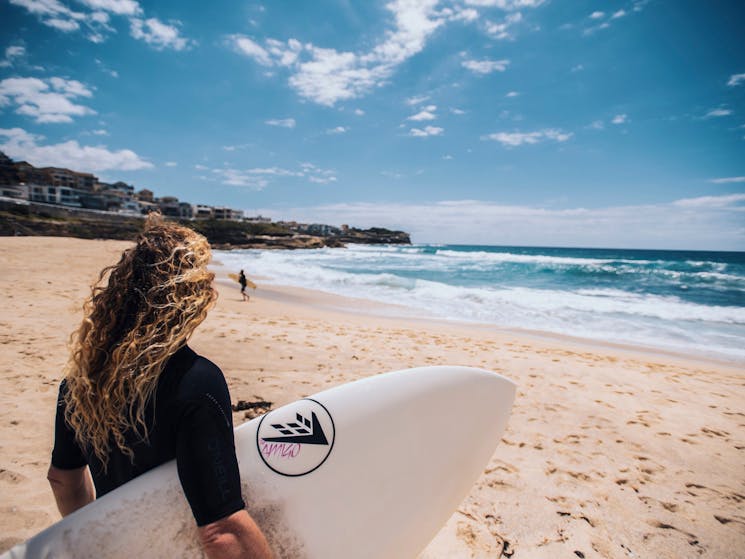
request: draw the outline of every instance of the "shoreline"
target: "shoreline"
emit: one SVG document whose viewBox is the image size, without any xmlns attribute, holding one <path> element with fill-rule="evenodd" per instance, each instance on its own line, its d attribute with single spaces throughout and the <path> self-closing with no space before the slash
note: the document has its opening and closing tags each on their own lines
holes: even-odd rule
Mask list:
<svg viewBox="0 0 745 559">
<path fill-rule="evenodd" d="M 409 322 L 424 325 L 465 330 L 482 330 L 487 333 L 531 340 L 538 343 L 553 344 L 559 343 L 571 345 L 579 351 L 607 351 L 624 353 L 641 359 L 660 358 L 681 362 L 690 362 L 705 366 L 725 367 L 738 371 L 745 365 L 745 361 L 730 360 L 693 352 L 687 353 L 683 351 L 649 345 L 649 346 L 584 337 L 544 330 L 535 330 L 517 327 L 509 327 L 462 319 L 451 319 L 435 316 L 422 316 L 425 312 L 407 306 L 381 302 L 373 299 L 355 298 L 319 289 L 313 289 L 277 283 L 259 284 L 266 276 L 253 275 L 250 277 L 258 282 L 262 297 L 278 301 L 292 301 L 298 304 L 310 306 L 323 311 L 337 312 L 345 314 L 363 314 L 378 319 Z M 216 274 L 216 280 L 228 287 L 236 282 L 226 277 L 229 272 L 222 263 L 212 263 L 211 268 Z"/>
<path fill-rule="evenodd" d="M 745 480 L 741 472 L 745 457 L 745 376 L 741 368 L 645 351 L 610 349 L 563 338 L 547 339 L 444 321 L 378 316 L 375 302 L 343 299 L 313 291 L 260 285 L 247 304 L 241 301 L 238 284 L 224 278 L 229 270 L 223 266 L 216 285 L 221 297 L 189 343 L 196 351 L 217 363 L 225 374 L 233 401 L 270 401 L 273 408 L 333 386 L 395 369 L 444 364 L 471 366 L 498 372 L 518 383 L 518 392 L 507 432 L 470 492 L 419 558 L 433 559 L 510 556 L 514 559 L 550 559 L 574 556 L 617 559 L 630 557 L 736 559 L 745 547 Z M 0 239 L 0 292 L 5 304 L 0 333 L 0 512 L 0 553 L 59 519 L 46 476 L 53 436 L 54 403 L 67 356 L 67 338 L 80 322 L 82 304 L 100 269 L 117 260 L 128 241 L 90 241 L 67 238 L 11 237 Z M 233 413 L 235 425 L 247 420 L 243 411 Z"/>
</svg>

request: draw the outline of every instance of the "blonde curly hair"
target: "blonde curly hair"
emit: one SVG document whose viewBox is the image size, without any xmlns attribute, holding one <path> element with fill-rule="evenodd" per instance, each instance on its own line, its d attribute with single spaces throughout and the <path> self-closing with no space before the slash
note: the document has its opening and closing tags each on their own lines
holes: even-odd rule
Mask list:
<svg viewBox="0 0 745 559">
<path fill-rule="evenodd" d="M 146 220 L 144 231 L 139 236 L 135 246 L 124 251 L 118 263 L 103 269 L 85 305 L 83 322 L 71 337 L 72 351 L 66 372 L 65 419 L 74 430 L 80 447 L 88 445 L 106 467 L 112 443 L 132 459 L 134 454 L 125 442 L 125 433 L 131 429 L 143 440 L 149 439 L 145 411 L 156 389 L 159 377 L 169 357 L 183 346 L 214 304 L 218 294 L 211 285 L 215 275 L 206 268 L 211 256 L 210 246 L 204 237 L 190 229 L 165 220 L 157 214 L 151 214 Z"/>
</svg>

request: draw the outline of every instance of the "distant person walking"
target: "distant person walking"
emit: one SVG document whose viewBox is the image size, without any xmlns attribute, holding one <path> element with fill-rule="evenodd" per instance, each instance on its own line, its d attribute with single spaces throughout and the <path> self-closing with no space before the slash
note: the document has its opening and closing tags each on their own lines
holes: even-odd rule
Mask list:
<svg viewBox="0 0 745 559">
<path fill-rule="evenodd" d="M 241 286 L 241 292 L 243 299 L 243 301 L 248 301 L 251 297 L 246 293 L 247 281 L 246 277 L 243 270 L 240 270 L 239 278 L 239 282 Z"/>
</svg>

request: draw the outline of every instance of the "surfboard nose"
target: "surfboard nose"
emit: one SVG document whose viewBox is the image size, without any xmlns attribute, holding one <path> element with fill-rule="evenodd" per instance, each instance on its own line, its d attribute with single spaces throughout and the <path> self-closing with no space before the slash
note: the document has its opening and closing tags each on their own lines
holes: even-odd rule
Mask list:
<svg viewBox="0 0 745 559">
<path fill-rule="evenodd" d="M 478 385 L 479 389 L 486 392 L 487 398 L 507 407 L 511 407 L 514 401 L 517 386 L 515 382 L 508 378 L 498 373 L 488 370 L 470 367 L 451 367 L 444 366 L 440 367 L 429 367 L 424 369 L 431 369 L 436 372 L 441 371 L 447 371 L 451 374 L 460 376 L 459 382 L 464 384 L 471 383 Z"/>
<path fill-rule="evenodd" d="M 439 403 L 450 417 L 449 423 L 462 429 L 478 431 L 480 441 L 493 452 L 507 424 L 516 394 L 517 385 L 510 379 L 500 374 L 488 370 L 470 367 L 434 366 L 409 370 L 421 382 L 426 382 L 431 388 L 432 392 L 446 395 L 447 407 L 440 398 Z"/>
</svg>

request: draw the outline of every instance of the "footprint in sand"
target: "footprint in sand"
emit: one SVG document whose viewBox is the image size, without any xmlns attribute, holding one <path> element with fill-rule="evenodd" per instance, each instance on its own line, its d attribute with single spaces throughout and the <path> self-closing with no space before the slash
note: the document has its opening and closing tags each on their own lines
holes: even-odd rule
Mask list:
<svg viewBox="0 0 745 559">
<path fill-rule="evenodd" d="M 0 481 L 9 483 L 13 484 L 17 484 L 22 482 L 28 480 L 28 478 L 22 474 L 9 470 L 4 469 L 0 469 Z"/>
</svg>

